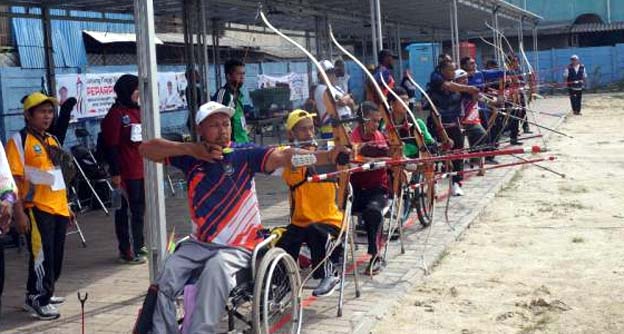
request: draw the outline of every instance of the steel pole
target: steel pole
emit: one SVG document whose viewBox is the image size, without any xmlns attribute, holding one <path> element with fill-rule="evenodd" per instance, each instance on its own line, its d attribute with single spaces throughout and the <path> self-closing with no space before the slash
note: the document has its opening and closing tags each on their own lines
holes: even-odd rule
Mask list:
<svg viewBox="0 0 624 334">
<path fill-rule="evenodd" d="M 378 61 L 377 57 L 378 53 L 377 36 L 375 14 L 376 10 L 375 9 L 375 0 L 370 0 L 371 25 L 371 29 L 372 33 L 371 36 L 372 48 L 371 50 L 372 54 L 373 64 L 377 65 Z"/>
<path fill-rule="evenodd" d="M 134 12 L 137 42 L 137 52 L 139 87 L 141 102 L 142 122 L 144 139 L 148 140 L 160 137 L 160 118 L 158 93 L 155 89 L 157 85 L 157 63 L 155 43 L 156 39 L 154 23 L 154 17 L 153 0 L 134 0 Z M 146 160 L 144 166 L 145 202 L 146 206 L 145 217 L 149 255 L 149 274 L 150 282 L 154 283 L 164 258 L 166 244 L 166 226 L 163 182 L 164 178 L 162 165 Z"/>
</svg>

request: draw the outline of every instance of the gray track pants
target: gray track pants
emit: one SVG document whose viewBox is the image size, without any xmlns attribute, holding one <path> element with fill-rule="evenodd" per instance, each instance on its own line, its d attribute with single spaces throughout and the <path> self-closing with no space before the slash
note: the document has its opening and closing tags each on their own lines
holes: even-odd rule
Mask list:
<svg viewBox="0 0 624 334">
<path fill-rule="evenodd" d="M 153 318 L 153 334 L 160 333 L 166 334 L 179 333 L 176 316 L 175 298 L 181 295 L 184 287 L 194 270 L 202 270 L 196 283 L 197 290 L 196 305 L 192 315 L 191 325 L 187 333 L 216 333 L 218 325 L 225 310 L 225 305 L 230 292 L 236 285 L 236 275 L 241 269 L 250 268 L 251 256 L 249 252 L 235 248 L 229 248 L 203 243 L 193 240 L 188 240 L 181 243 L 176 250 L 166 261 L 157 282 L 159 289 L 158 299 Z"/>
</svg>

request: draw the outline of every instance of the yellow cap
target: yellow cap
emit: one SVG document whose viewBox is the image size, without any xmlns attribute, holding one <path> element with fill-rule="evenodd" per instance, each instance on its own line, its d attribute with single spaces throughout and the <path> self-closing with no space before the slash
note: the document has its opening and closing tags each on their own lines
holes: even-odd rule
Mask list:
<svg viewBox="0 0 624 334">
<path fill-rule="evenodd" d="M 56 98 L 48 96 L 40 92 L 34 92 L 24 99 L 23 102 L 24 111 L 27 111 L 34 107 L 46 102 L 49 102 L 56 106 L 58 105 L 58 102 Z"/>
<path fill-rule="evenodd" d="M 307 111 L 301 109 L 297 109 L 288 114 L 286 125 L 286 129 L 291 131 L 300 120 L 308 118 L 310 119 L 316 116 L 316 114 L 307 112 Z"/>
</svg>

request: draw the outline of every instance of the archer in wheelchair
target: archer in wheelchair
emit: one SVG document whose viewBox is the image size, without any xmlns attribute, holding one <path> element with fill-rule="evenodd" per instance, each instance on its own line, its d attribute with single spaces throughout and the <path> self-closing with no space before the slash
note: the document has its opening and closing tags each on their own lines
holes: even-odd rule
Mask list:
<svg viewBox="0 0 624 334">
<path fill-rule="evenodd" d="M 344 148 L 313 152 L 295 148 L 279 150 L 248 144 L 231 143 L 231 117 L 235 111 L 216 102 L 208 102 L 200 107 L 195 119 L 198 132 L 203 140 L 199 143 L 183 143 L 157 139 L 144 142 L 139 149 L 146 159 L 169 164 L 182 170 L 187 177 L 189 202 L 193 231 L 190 237 L 179 244 L 176 251 L 165 261 L 156 283 L 150 287 L 135 329 L 136 333 L 179 333 L 175 303 L 189 281 L 196 275 L 196 304 L 190 315 L 190 323 L 185 333 L 216 333 L 233 291 L 243 283 L 236 277 L 241 271 L 250 270 L 254 280 L 253 299 L 253 322 L 247 321 L 258 333 L 275 332 L 275 327 L 288 322 L 298 324 L 300 320 L 298 311 L 293 310 L 296 302 L 284 305 L 281 295 L 292 295 L 298 288 L 298 279 L 290 279 L 287 289 L 273 289 L 282 286 L 283 277 L 292 277 L 294 259 L 278 248 L 268 250 L 256 272 L 253 257 L 257 246 L 262 244 L 262 228 L 257 197 L 253 187 L 254 173 L 269 173 L 280 167 L 289 168 L 295 163 L 304 160 L 308 164 L 327 165 L 335 162 L 339 155 L 348 153 Z M 278 319 L 273 316 L 290 307 L 292 314 Z M 256 297 L 257 285 L 266 291 Z M 257 302 L 262 297 L 262 303 Z"/>
<path fill-rule="evenodd" d="M 293 258 L 297 259 L 303 244 L 307 245 L 310 250 L 313 270 L 312 277 L 321 281 L 311 294 L 315 296 L 327 296 L 333 293 L 340 280 L 336 269 L 339 267 L 342 250 L 338 239 L 343 219 L 343 214 L 339 209 L 336 202 L 337 194 L 337 187 L 336 180 L 330 179 L 319 182 L 307 182 L 307 177 L 336 170 L 335 164 L 325 166 L 315 166 L 281 169 L 281 176 L 289 188 L 289 195 L 291 218 L 291 222 L 277 245 L 287 251 Z M 286 128 L 289 141 L 296 146 L 310 150 L 315 150 L 317 146 L 314 135 L 315 129 L 313 119 L 316 115 L 303 110 L 299 109 L 291 112 L 288 116 L 286 123 Z"/>
</svg>

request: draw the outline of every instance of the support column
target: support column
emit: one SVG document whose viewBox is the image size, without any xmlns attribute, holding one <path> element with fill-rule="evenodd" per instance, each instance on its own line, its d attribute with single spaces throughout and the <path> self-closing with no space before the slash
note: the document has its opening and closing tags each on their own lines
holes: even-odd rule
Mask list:
<svg viewBox="0 0 624 334">
<path fill-rule="evenodd" d="M 534 70 L 537 76 L 536 78 L 539 82 L 540 72 L 539 56 L 538 43 L 538 27 L 534 26 L 532 31 L 533 37 L 533 42 L 534 62 Z"/>
<path fill-rule="evenodd" d="M 312 84 L 312 67 L 310 60 L 306 56 L 306 70 L 308 81 L 308 89 Z M 306 48 L 307 50 L 311 50 L 311 40 L 309 31 L 305 31 L 305 40 Z"/>
<path fill-rule="evenodd" d="M 212 21 L 212 27 L 213 49 L 214 61 L 216 86 L 221 88 L 222 84 L 221 75 L 220 60 L 220 56 L 219 33 L 218 22 L 215 18 Z"/>
<path fill-rule="evenodd" d="M 458 13 L 457 0 L 453 0 L 453 15 L 455 34 L 454 32 L 455 38 L 455 44 L 454 42 L 455 48 L 455 62 L 459 67 L 460 57 L 460 49 L 459 44 L 460 38 L 459 38 L 458 17 Z"/>
<path fill-rule="evenodd" d="M 139 86 L 140 93 L 143 131 L 143 137 L 147 140 L 160 137 L 160 118 L 158 94 L 156 90 L 157 84 L 157 62 L 155 45 L 156 41 L 154 22 L 153 0 L 134 0 L 134 12 L 137 42 L 137 51 Z M 164 258 L 166 246 L 166 226 L 163 182 L 164 178 L 162 165 L 146 160 L 144 165 L 145 179 L 145 201 L 146 205 L 145 216 L 146 228 L 149 253 L 149 274 L 150 282 L 154 283 Z"/>
<path fill-rule="evenodd" d="M 372 47 L 371 50 L 372 54 L 373 64 L 377 65 L 378 64 L 378 60 L 377 58 L 379 50 L 378 47 L 377 39 L 376 18 L 376 0 L 370 0 L 371 26 L 371 32 L 372 30 L 371 39 L 372 44 L 371 42 Z"/>
<path fill-rule="evenodd" d="M 329 20 L 328 16 L 325 16 L 324 21 L 325 21 L 324 28 L 324 35 L 326 40 L 327 46 L 327 54 L 328 52 L 326 59 L 330 60 L 331 62 L 333 55 L 333 44 L 329 37 Z"/>
<path fill-rule="evenodd" d="M 450 41 L 451 39 L 451 56 L 455 62 L 458 57 L 457 53 L 456 55 L 455 40 L 456 42 L 455 36 L 455 32 L 456 32 L 455 28 L 454 11 L 453 2 L 449 2 L 449 19 L 451 36 Z"/>
<path fill-rule="evenodd" d="M 318 59 L 322 58 L 322 50 L 320 34 L 321 26 L 320 19 L 319 15 L 314 17 L 315 21 L 315 40 L 316 58 Z"/>
<path fill-rule="evenodd" d="M 398 66 L 399 64 L 398 74 L 397 78 L 401 79 L 402 78 L 403 66 L 402 49 L 401 42 L 401 38 L 400 23 L 396 23 L 396 42 L 397 54 L 399 58 L 398 61 Z"/>
<path fill-rule="evenodd" d="M 42 18 L 44 38 L 44 48 L 45 58 L 46 72 L 46 76 L 48 95 L 56 96 L 55 68 L 54 53 L 52 39 L 51 25 L 50 12 L 49 7 L 46 6 L 42 8 Z"/>
<path fill-rule="evenodd" d="M 375 9 L 376 13 L 375 15 L 377 26 L 376 31 L 377 29 L 377 35 L 378 51 L 382 50 L 383 48 L 383 44 L 382 23 L 383 25 L 382 19 L 380 1 L 382 0 L 374 0 L 375 2 Z"/>
<path fill-rule="evenodd" d="M 188 46 L 188 62 L 186 65 L 186 70 L 192 70 L 191 73 L 195 73 L 195 69 L 197 68 L 196 43 L 199 43 L 198 29 L 195 23 L 198 23 L 199 18 L 198 17 L 197 8 L 199 7 L 197 2 L 193 0 L 188 0 L 184 2 L 186 14 L 187 32 L 189 45 Z M 187 104 L 191 120 L 193 120 L 196 113 L 199 97 L 197 95 L 197 91 L 194 87 L 195 83 L 190 81 L 188 84 L 190 94 L 187 97 Z M 197 139 L 194 126 L 191 126 L 191 136 L 193 140 Z M 192 74 L 191 79 L 194 79 L 196 75 Z M 191 124 L 195 124 L 192 121 Z"/>
<path fill-rule="evenodd" d="M 201 1 L 201 19 L 202 41 L 202 54 L 203 62 L 201 68 L 202 84 L 204 96 L 203 101 L 210 101 L 210 90 L 208 77 L 209 71 L 208 43 L 207 38 L 207 30 L 206 5 L 207 1 Z"/>
</svg>

